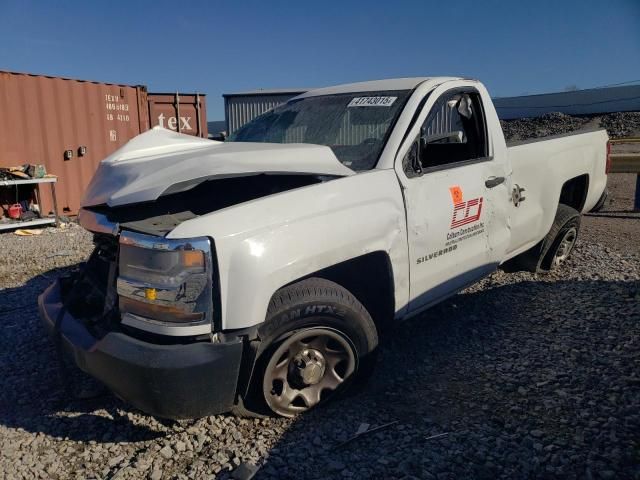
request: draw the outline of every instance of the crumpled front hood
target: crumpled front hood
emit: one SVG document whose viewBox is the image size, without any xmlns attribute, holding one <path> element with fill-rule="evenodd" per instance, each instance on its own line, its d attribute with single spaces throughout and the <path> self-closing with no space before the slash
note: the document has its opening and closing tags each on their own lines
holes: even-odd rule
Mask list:
<svg viewBox="0 0 640 480">
<path fill-rule="evenodd" d="M 187 190 L 207 180 L 259 174 L 309 174 L 333 176 L 347 176 L 355 173 L 339 161 L 329 147 L 309 144 L 284 144 L 232 142 L 228 143 L 212 141 L 177 133 L 160 127 L 156 127 L 136 137 L 101 162 L 85 193 L 81 206 L 86 207 L 106 204 L 110 207 L 154 200 L 163 195 Z"/>
</svg>

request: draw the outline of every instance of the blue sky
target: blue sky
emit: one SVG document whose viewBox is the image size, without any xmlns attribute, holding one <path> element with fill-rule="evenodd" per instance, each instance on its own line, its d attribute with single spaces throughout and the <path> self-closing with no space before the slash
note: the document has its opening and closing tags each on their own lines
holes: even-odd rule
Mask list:
<svg viewBox="0 0 640 480">
<path fill-rule="evenodd" d="M 60 1 L 0 0 L 0 69 L 129 84 L 146 84 L 151 91 L 203 92 L 208 95 L 208 120 L 223 119 L 222 93 L 258 88 L 310 87 L 381 78 L 432 75 L 459 75 L 481 78 L 495 97 L 563 90 L 572 85 L 584 88 L 640 79 L 640 0 L 628 0 L 428 1 L 338 1 L 306 2 L 256 1 L 228 2 L 202 1 Z"/>
</svg>

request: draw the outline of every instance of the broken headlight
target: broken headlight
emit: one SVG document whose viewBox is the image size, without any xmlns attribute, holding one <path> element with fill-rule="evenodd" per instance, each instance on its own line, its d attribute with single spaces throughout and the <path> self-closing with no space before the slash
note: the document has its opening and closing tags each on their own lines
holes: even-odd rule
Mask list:
<svg viewBox="0 0 640 480">
<path fill-rule="evenodd" d="M 212 275 L 211 244 L 208 238 L 204 237 L 185 239 L 169 239 L 123 231 L 120 237 L 119 254 L 119 270 L 117 282 L 117 290 L 122 323 L 126 325 L 158 334 L 184 336 L 211 333 L 212 305 Z"/>
</svg>

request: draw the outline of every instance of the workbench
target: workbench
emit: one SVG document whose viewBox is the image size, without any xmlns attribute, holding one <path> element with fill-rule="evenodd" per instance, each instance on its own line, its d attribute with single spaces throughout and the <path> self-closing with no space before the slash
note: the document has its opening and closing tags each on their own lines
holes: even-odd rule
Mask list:
<svg viewBox="0 0 640 480">
<path fill-rule="evenodd" d="M 22 179 L 14 180 L 0 180 L 0 188 L 12 187 L 26 185 L 36 185 L 35 193 L 36 197 L 36 203 L 41 206 L 39 185 L 47 183 L 50 184 L 54 213 L 54 217 L 37 218 L 32 220 L 23 221 L 17 220 L 13 220 L 9 222 L 0 222 L 0 231 L 4 230 L 29 227 L 43 225 L 54 224 L 59 227 L 59 219 L 55 186 L 58 177 L 45 177 L 43 178 Z"/>
</svg>

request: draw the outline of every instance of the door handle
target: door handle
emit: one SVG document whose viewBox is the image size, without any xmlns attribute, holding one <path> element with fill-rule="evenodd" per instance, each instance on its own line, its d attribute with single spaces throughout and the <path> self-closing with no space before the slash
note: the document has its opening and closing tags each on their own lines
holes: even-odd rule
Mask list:
<svg viewBox="0 0 640 480">
<path fill-rule="evenodd" d="M 485 186 L 488 188 L 493 188 L 501 184 L 505 181 L 505 177 L 491 177 L 485 181 Z"/>
</svg>

